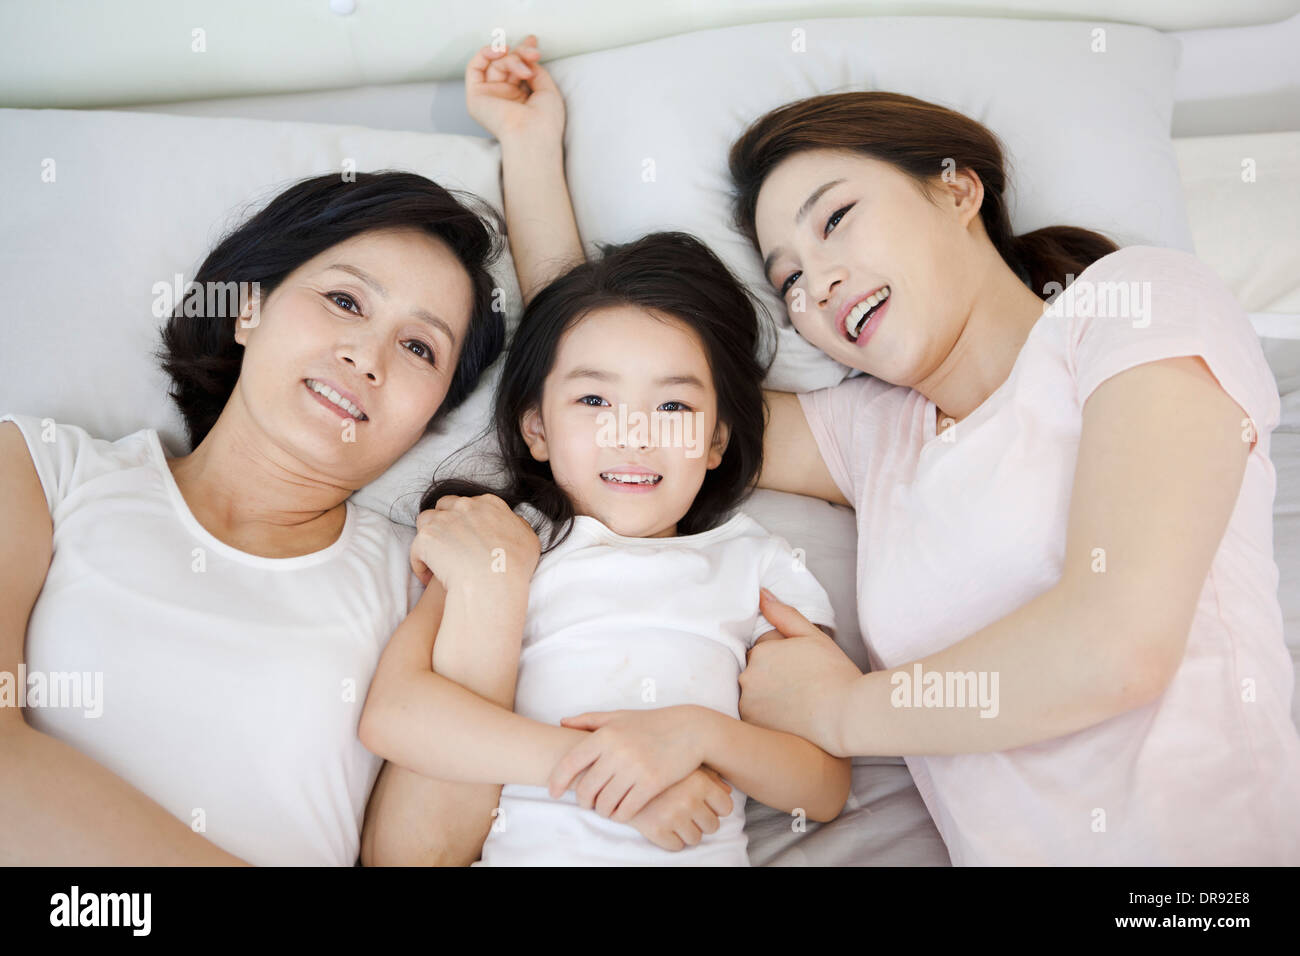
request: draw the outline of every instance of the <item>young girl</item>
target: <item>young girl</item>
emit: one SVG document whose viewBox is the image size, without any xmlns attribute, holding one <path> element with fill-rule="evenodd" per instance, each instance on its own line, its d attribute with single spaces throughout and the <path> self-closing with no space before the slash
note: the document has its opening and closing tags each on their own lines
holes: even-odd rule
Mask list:
<svg viewBox="0 0 1300 956">
<path fill-rule="evenodd" d="M 682 233 L 660 233 L 610 250 L 551 283 L 529 304 L 507 358 L 495 407 L 495 433 L 505 478 L 496 493 L 535 527 L 544 545 L 528 594 L 515 699 L 516 714 L 542 724 L 569 727 L 571 749 L 540 778 L 521 767 L 502 777 L 446 748 L 410 759 L 413 712 L 401 705 L 402 685 L 377 676 L 363 719 L 363 736 L 390 760 L 439 778 L 507 782 L 482 857 L 482 864 L 747 864 L 743 806 L 746 793 L 767 804 L 824 821 L 836 817 L 848 794 L 849 764 L 792 735 L 745 725 L 738 720 L 739 676 L 752 645 L 774 630 L 759 611 L 760 588 L 766 588 L 826 627 L 834 626 L 829 598 L 785 542 L 735 510 L 760 469 L 764 414 L 754 304 L 706 246 Z M 715 830 L 675 856 L 628 825 L 648 802 L 705 763 L 732 781 L 734 804 Z M 420 507 L 435 516 L 446 500 L 490 490 L 463 480 L 434 481 Z M 476 746 L 506 751 L 528 746 L 517 735 L 482 732 Z M 420 715 L 467 734 L 457 703 L 448 699 L 445 708 Z M 452 562 L 444 539 L 436 562 Z M 588 711 L 620 711 L 595 718 Z"/>
</svg>

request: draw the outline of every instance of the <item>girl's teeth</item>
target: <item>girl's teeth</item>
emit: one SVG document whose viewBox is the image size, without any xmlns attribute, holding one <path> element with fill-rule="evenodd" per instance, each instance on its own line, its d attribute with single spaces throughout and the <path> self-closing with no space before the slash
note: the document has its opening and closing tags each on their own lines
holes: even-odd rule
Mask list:
<svg viewBox="0 0 1300 956">
<path fill-rule="evenodd" d="M 856 340 L 867 321 L 868 313 L 877 305 L 884 301 L 890 294 L 889 286 L 886 286 L 876 293 L 859 303 L 850 313 L 846 320 L 846 327 L 851 338 Z"/>
<path fill-rule="evenodd" d="M 627 474 L 615 473 L 602 473 L 601 477 L 606 480 L 624 483 L 657 484 L 661 477 L 657 475 Z"/>
</svg>

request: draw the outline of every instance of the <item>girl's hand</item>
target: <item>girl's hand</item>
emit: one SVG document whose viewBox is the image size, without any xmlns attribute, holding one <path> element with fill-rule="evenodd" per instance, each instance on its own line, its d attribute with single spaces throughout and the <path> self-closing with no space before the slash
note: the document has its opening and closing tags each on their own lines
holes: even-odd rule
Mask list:
<svg viewBox="0 0 1300 956">
<path fill-rule="evenodd" d="M 760 593 L 760 610 L 784 638 L 760 641 L 749 650 L 747 667 L 739 675 L 741 694 L 739 706 L 741 719 L 755 725 L 800 736 L 834 756 L 845 757 L 840 740 L 840 724 L 853 684 L 863 674 L 833 641 L 795 609 L 762 589 Z"/>
<path fill-rule="evenodd" d="M 530 35 L 511 51 L 492 49 L 491 45 L 481 48 L 467 66 L 465 77 L 467 109 L 470 115 L 502 143 L 512 140 L 544 138 L 555 142 L 563 138 L 565 115 L 563 96 L 547 71 L 540 64 L 541 55 L 534 35 Z"/>
<path fill-rule="evenodd" d="M 700 843 L 704 835 L 716 832 L 720 826 L 720 818 L 730 814 L 734 806 L 730 786 L 711 767 L 700 767 L 653 799 L 629 821 L 630 825 L 657 846 L 674 852 Z"/>
<path fill-rule="evenodd" d="M 496 495 L 466 497 L 449 495 L 440 499 L 435 508 L 421 512 L 417 519 L 417 532 L 411 546 L 410 557 L 412 569 L 425 585 L 435 576 L 448 592 L 457 586 L 476 584 L 492 586 L 504 584 L 527 586 L 540 557 L 540 542 L 529 524 L 511 511 L 508 505 Z"/>
<path fill-rule="evenodd" d="M 628 823 L 652 800 L 704 763 L 703 734 L 707 717 L 703 709 L 689 704 L 655 709 L 593 712 L 562 719 L 562 726 L 594 731 L 577 744 L 557 763 L 548 781 L 550 796 L 557 798 L 573 786 L 575 776 L 583 772 L 583 778 L 575 783 L 578 804 L 616 822 Z"/>
</svg>

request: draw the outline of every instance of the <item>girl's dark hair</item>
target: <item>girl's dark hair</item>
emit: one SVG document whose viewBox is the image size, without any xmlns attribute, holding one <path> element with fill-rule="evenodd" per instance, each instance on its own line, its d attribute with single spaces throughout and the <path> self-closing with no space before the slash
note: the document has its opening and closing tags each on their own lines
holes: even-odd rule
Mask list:
<svg viewBox="0 0 1300 956">
<path fill-rule="evenodd" d="M 395 171 L 356 173 L 353 182 L 336 173 L 298 181 L 226 236 L 209 253 L 161 333 L 162 346 L 156 355 L 173 382 L 169 392 L 184 418 L 192 449 L 204 439 L 228 402 L 240 373 L 244 349 L 233 338 L 238 306 L 217 295 L 215 314 L 206 314 L 215 297 L 203 293 L 215 283 L 234 289 L 241 283 L 257 282 L 264 300 L 297 267 L 335 245 L 370 230 L 406 227 L 421 229 L 445 242 L 468 272 L 473 288 L 473 312 L 448 393 L 429 425 L 433 425 L 465 399 L 502 349 L 505 333 L 503 315 L 492 308 L 493 281 L 487 269 L 501 252 L 501 216 L 472 194 L 449 191 L 419 174 Z"/>
<path fill-rule="evenodd" d="M 555 481 L 549 463 L 534 460 L 521 433 L 521 420 L 527 410 L 541 404 L 544 381 L 553 367 L 561 336 L 594 310 L 631 305 L 682 322 L 700 338 L 709 364 L 718 401 L 718 420 L 730 428 L 728 443 L 719 466 L 709 471 L 690 509 L 678 524 L 678 534 L 693 534 L 716 526 L 745 499 L 761 469 L 765 415 L 761 384 L 766 370 L 757 357 L 759 326 L 757 302 L 707 246 L 684 232 L 658 232 L 622 245 L 600 245 L 603 257 L 580 264 L 542 289 L 526 308 L 506 355 L 494 408 L 493 424 L 499 455 L 500 487 L 491 487 L 469 479 L 434 479 L 422 498 L 419 510 L 433 508 L 444 495 L 497 494 L 513 508 L 522 503 L 530 504 L 550 520 L 555 533 L 545 546 L 548 551 L 564 540 L 572 526 L 573 505 Z"/>
<path fill-rule="evenodd" d="M 1004 195 L 1006 184 L 1003 149 L 997 137 L 983 125 L 958 112 L 902 94 L 878 91 L 860 91 L 814 96 L 779 107 L 756 120 L 732 146 L 728 160 L 734 187 L 734 218 L 736 227 L 758 248 L 754 214 L 760 187 L 774 168 L 788 156 L 810 149 L 851 150 L 890 164 L 911 177 L 925 195 L 951 159 L 958 169 L 969 169 L 977 173 L 985 189 L 980 215 L 988 236 L 1003 259 L 1040 298 L 1047 299 L 1095 261 L 1119 248 L 1114 242 L 1099 233 L 1073 226 L 1051 226 L 1016 236 L 1011 231 Z"/>
</svg>

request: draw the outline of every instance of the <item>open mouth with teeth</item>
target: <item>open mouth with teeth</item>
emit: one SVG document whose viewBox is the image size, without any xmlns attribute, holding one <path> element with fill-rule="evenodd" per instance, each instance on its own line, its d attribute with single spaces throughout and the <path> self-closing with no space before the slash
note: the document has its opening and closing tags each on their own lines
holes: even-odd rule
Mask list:
<svg viewBox="0 0 1300 956">
<path fill-rule="evenodd" d="M 357 406 L 330 387 L 310 379 L 305 379 L 304 382 L 307 388 L 322 399 L 331 404 L 357 421 L 363 422 L 368 421 L 368 416 Z"/>
<path fill-rule="evenodd" d="M 654 486 L 662 481 L 662 475 L 646 473 L 603 472 L 599 475 L 603 481 L 613 484 L 622 485 Z"/>
<path fill-rule="evenodd" d="M 849 339 L 856 342 L 865 327 L 872 317 L 877 314 L 889 297 L 890 293 L 890 287 L 886 286 L 857 304 L 845 318 L 845 330 Z"/>
</svg>

